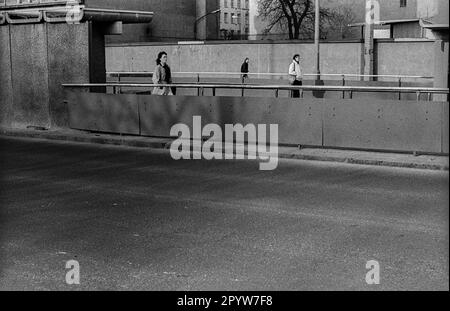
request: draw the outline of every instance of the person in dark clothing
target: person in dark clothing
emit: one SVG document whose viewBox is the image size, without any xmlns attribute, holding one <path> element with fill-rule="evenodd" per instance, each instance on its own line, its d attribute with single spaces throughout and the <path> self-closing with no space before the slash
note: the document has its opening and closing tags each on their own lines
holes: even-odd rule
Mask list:
<svg viewBox="0 0 450 311">
<path fill-rule="evenodd" d="M 248 78 L 249 66 L 249 58 L 246 58 L 241 66 L 241 71 L 243 80 L 245 78 Z"/>
</svg>

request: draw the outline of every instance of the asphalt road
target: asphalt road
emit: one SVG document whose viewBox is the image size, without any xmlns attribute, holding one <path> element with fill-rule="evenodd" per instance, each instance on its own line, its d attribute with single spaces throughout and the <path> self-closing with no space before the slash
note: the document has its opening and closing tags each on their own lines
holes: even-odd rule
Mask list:
<svg viewBox="0 0 450 311">
<path fill-rule="evenodd" d="M 0 205 L 0 290 L 348 290 L 449 290 L 449 247 L 448 172 L 376 167 L 291 160 L 281 160 L 276 171 L 258 171 L 258 161 L 173 161 L 168 152 L 113 146 L 95 145 L 25 139 L 2 138 Z M 80 285 L 66 285 L 66 263 L 76 259 L 80 265 Z M 366 262 L 376 259 L 380 266 L 380 285 L 366 284 Z"/>
</svg>

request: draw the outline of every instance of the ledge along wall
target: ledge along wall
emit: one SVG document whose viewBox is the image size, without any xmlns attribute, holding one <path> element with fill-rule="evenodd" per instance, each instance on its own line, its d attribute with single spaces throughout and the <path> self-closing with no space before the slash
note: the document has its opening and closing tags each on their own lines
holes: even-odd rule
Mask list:
<svg viewBox="0 0 450 311">
<path fill-rule="evenodd" d="M 203 125 L 214 122 L 224 128 L 224 124 L 279 124 L 279 143 L 284 144 L 399 151 L 441 153 L 448 153 L 448 119 L 449 115 L 448 102 L 403 101 L 356 99 L 351 100 L 234 97 L 161 96 L 128 94 L 124 95 L 93 93 L 78 91 L 68 91 L 68 99 L 70 115 L 70 127 L 75 129 L 159 137 L 169 137 L 171 127 L 180 122 L 192 126 L 193 116 L 201 116 Z"/>
</svg>

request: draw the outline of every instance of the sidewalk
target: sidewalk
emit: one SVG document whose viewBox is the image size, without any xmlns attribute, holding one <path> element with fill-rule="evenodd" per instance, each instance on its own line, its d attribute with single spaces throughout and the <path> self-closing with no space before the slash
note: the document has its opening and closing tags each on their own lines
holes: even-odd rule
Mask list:
<svg viewBox="0 0 450 311">
<path fill-rule="evenodd" d="M 437 156 L 423 155 L 415 156 L 411 154 L 388 153 L 361 151 L 328 149 L 312 148 L 299 149 L 295 147 L 279 147 L 279 158 L 336 162 L 367 165 L 410 168 L 434 170 L 449 170 L 449 156 Z M 93 133 L 69 129 L 42 130 L 28 129 L 12 129 L 0 128 L 0 135 L 3 136 L 29 138 L 33 138 L 77 142 L 103 144 L 160 149 L 169 149 L 172 139 L 157 138 L 137 136 L 119 135 Z"/>
</svg>

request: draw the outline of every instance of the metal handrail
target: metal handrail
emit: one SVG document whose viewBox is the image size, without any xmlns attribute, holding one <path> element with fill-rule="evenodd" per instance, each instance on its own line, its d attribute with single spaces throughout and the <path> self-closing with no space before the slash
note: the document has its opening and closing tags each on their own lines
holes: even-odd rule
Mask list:
<svg viewBox="0 0 450 311">
<path fill-rule="evenodd" d="M 303 76 L 311 76 L 315 77 L 319 75 L 322 76 L 327 76 L 350 77 L 376 77 L 381 78 L 414 79 L 435 79 L 431 76 L 407 75 L 373 75 L 351 74 L 331 74 L 322 73 L 320 74 L 303 74 Z M 225 75 L 223 76 L 231 75 L 235 75 L 239 76 L 244 73 L 238 72 L 173 72 L 173 74 L 186 75 Z M 147 76 L 151 76 L 154 72 L 139 72 L 117 71 L 111 71 L 106 74 L 110 76 L 126 75 Z M 273 76 L 288 76 L 288 73 L 254 73 L 248 72 L 247 75 Z"/>
<path fill-rule="evenodd" d="M 79 83 L 77 84 L 62 84 L 63 87 L 75 88 L 98 87 L 148 87 L 168 87 L 191 88 L 231 89 L 249 89 L 272 90 L 286 90 L 321 91 L 339 91 L 362 92 L 391 92 L 414 93 L 449 94 L 449 88 L 443 88 L 411 87 L 384 87 L 362 86 L 315 86 L 303 85 L 299 86 L 287 85 L 268 85 L 246 84 L 195 84 L 179 83 L 165 84 L 143 83 Z"/>
<path fill-rule="evenodd" d="M 345 91 L 349 92 L 349 98 L 353 99 L 353 92 L 395 92 L 399 94 L 399 101 L 401 98 L 401 93 L 416 93 L 416 100 L 419 101 L 422 93 L 428 93 L 428 101 L 431 101 L 432 94 L 449 94 L 449 88 L 443 88 L 409 87 L 384 87 L 350 86 L 311 86 L 303 85 L 299 86 L 287 85 L 266 85 L 244 84 L 204 84 L 200 83 L 192 84 L 180 83 L 164 84 L 142 83 L 82 83 L 80 84 L 62 84 L 63 87 L 83 88 L 104 87 L 113 87 L 113 93 L 120 94 L 122 87 L 144 87 L 148 88 L 157 87 L 168 87 L 191 88 L 197 88 L 197 96 L 204 96 L 204 89 L 211 88 L 214 97 L 216 93 L 216 89 L 238 89 L 242 90 L 242 96 L 244 96 L 244 89 L 271 90 L 275 90 L 275 97 L 279 97 L 279 90 L 287 90 L 292 91 L 296 90 L 300 91 L 300 98 L 303 98 L 304 91 L 342 91 L 342 98 L 345 99 Z"/>
</svg>

